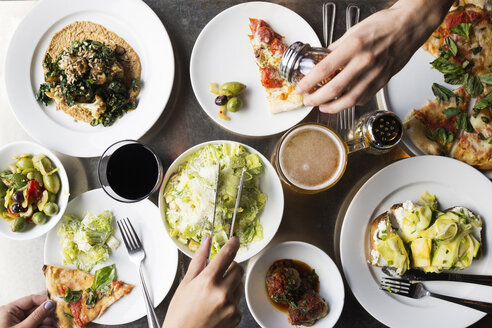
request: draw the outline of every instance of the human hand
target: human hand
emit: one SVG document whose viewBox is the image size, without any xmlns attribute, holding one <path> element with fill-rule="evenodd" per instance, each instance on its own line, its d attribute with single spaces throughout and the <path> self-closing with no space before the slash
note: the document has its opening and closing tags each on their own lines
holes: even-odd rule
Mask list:
<svg viewBox="0 0 492 328">
<path fill-rule="evenodd" d="M 0 307 L 0 327 L 3 328 L 11 327 L 20 328 L 28 328 L 39 327 L 43 328 L 54 327 L 58 327 L 57 323 L 53 315 L 53 311 L 56 306 L 54 302 L 50 300 L 44 295 L 29 295 L 8 304 Z"/>
<path fill-rule="evenodd" d="M 239 247 L 239 240 L 236 236 L 227 242 L 207 266 L 208 249 L 210 242 L 209 236 L 205 236 L 202 241 L 191 262 L 185 277 L 178 287 L 170 303 L 164 323 L 163 328 L 179 327 L 184 328 L 211 328 L 234 327 L 241 321 L 241 313 L 238 308 L 238 304 L 243 292 L 243 287 L 241 280 L 244 272 L 241 266 L 233 261 Z"/>
<path fill-rule="evenodd" d="M 304 96 L 304 104 L 308 106 L 318 106 L 322 112 L 335 113 L 355 105 L 362 105 L 372 98 L 389 80 L 392 76 L 402 69 L 417 49 L 422 45 L 443 19 L 453 0 L 400 0 L 390 8 L 377 12 L 353 27 L 339 39 L 329 46 L 330 53 L 303 78 L 297 85 L 297 92 L 305 94 L 311 90 L 321 81 L 330 77 L 342 66 L 343 70 L 327 83 L 313 93 Z"/>
</svg>

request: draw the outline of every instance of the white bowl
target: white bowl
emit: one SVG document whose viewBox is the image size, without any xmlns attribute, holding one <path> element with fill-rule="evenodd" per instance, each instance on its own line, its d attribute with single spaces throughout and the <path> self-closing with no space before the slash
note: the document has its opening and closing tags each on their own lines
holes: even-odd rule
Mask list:
<svg viewBox="0 0 492 328">
<path fill-rule="evenodd" d="M 26 141 L 20 141 L 8 144 L 0 148 L 0 171 L 8 169 L 8 164 L 15 162 L 14 157 L 23 154 L 32 154 L 30 155 L 44 154 L 50 159 L 59 170 L 57 172 L 60 178 L 61 186 L 57 203 L 59 208 L 58 212 L 55 216 L 49 217 L 48 223 L 41 225 L 37 225 L 29 223 L 25 231 L 19 232 L 12 232 L 9 226 L 9 222 L 1 218 L 0 219 L 0 233 L 6 237 L 17 240 L 24 240 L 33 239 L 43 235 L 55 226 L 64 213 L 68 202 L 69 194 L 69 184 L 66 172 L 61 162 L 51 151 L 44 147 L 35 143 Z M 2 197 L 0 201 L 4 201 Z"/>
<path fill-rule="evenodd" d="M 159 195 L 159 206 L 166 230 L 169 231 L 170 227 L 166 219 L 166 204 L 163 198 L 163 194 L 169 178 L 177 171 L 179 166 L 186 161 L 189 156 L 200 148 L 208 144 L 221 144 L 226 143 L 243 145 L 250 153 L 258 154 L 264 166 L 264 171 L 260 179 L 260 188 L 268 197 L 264 207 L 260 213 L 260 221 L 263 227 L 263 239 L 259 241 L 251 243 L 248 247 L 241 247 L 236 256 L 235 261 L 242 262 L 247 260 L 255 255 L 259 252 L 269 243 L 276 233 L 280 224 L 283 215 L 284 201 L 282 185 L 275 170 L 269 161 L 260 153 L 256 150 L 244 144 L 236 142 L 224 140 L 218 140 L 203 143 L 190 148 L 180 155 L 171 165 L 166 172 Z M 175 237 L 172 238 L 176 245 L 182 252 L 192 258 L 194 253 L 186 246 Z"/>
<path fill-rule="evenodd" d="M 273 306 L 270 301 L 266 290 L 265 281 L 267 271 L 271 264 L 277 260 L 284 259 L 290 259 L 302 261 L 315 270 L 319 277 L 320 285 L 320 295 L 325 299 L 328 304 L 329 310 L 327 316 L 317 321 L 312 327 L 320 328 L 323 327 L 333 327 L 336 323 L 342 312 L 344 301 L 344 287 L 342 278 L 336 265 L 327 254 L 320 249 L 308 243 L 297 241 L 289 241 L 277 245 L 268 249 L 259 256 L 249 268 L 246 275 L 245 294 L 249 309 L 255 319 L 259 325 L 266 328 L 275 327 L 289 327 L 288 318 L 288 314 L 280 311 Z"/>
</svg>

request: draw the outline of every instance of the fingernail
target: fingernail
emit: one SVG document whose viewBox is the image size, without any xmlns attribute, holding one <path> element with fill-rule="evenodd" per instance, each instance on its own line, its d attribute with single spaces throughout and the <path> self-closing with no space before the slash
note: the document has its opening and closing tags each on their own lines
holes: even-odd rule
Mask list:
<svg viewBox="0 0 492 328">
<path fill-rule="evenodd" d="M 49 311 L 53 309 L 55 306 L 54 302 L 50 300 L 48 301 L 46 301 L 44 305 L 44 309 Z"/>
<path fill-rule="evenodd" d="M 237 236 L 233 236 L 233 238 L 235 238 L 239 243 L 240 241 L 238 236 Z"/>
<path fill-rule="evenodd" d="M 204 237 L 203 235 L 202 242 L 203 243 L 207 242 L 210 237 L 209 235 L 205 235 Z"/>
</svg>

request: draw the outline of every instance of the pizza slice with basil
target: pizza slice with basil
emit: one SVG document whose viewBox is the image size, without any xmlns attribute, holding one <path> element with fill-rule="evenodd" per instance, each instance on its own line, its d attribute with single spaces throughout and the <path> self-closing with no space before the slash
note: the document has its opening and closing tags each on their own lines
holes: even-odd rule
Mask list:
<svg viewBox="0 0 492 328">
<path fill-rule="evenodd" d="M 484 170 L 492 170 L 492 92 L 489 92 L 487 95 L 477 100 L 469 120 L 473 130 L 463 132 L 456 145 L 451 155 L 457 159 Z"/>
<path fill-rule="evenodd" d="M 469 73 L 477 75 L 486 74 L 492 70 L 492 31 L 491 12 L 476 5 L 468 4 L 449 11 L 443 22 L 434 32 L 422 47 L 437 59 L 431 64 L 445 75 L 446 82 L 453 84 L 464 84 L 462 80 L 464 74 Z"/>
<path fill-rule="evenodd" d="M 434 84 L 433 89 L 436 99 L 430 101 L 423 107 L 412 111 L 404 125 L 407 133 L 414 144 L 427 154 L 438 155 L 447 155 L 459 133 L 462 128 L 469 128 L 469 124 L 466 111 L 470 98 L 464 87 L 460 87 L 454 92 L 438 84 Z"/>
<path fill-rule="evenodd" d="M 261 72 L 261 82 L 266 91 L 270 112 L 274 114 L 280 112 L 293 110 L 303 106 L 303 96 L 296 93 L 294 85 L 281 77 L 278 69 L 281 58 L 288 46 L 282 41 L 283 37 L 277 33 L 263 20 L 250 18 L 250 25 L 251 35 L 249 35 L 250 41 L 254 52 L 255 60 Z"/>
<path fill-rule="evenodd" d="M 134 286 L 120 281 L 114 281 L 116 274 L 115 266 L 111 265 L 97 270 L 94 276 L 81 270 L 71 269 L 46 265 L 43 267 L 48 293 L 48 297 L 57 304 L 55 312 L 59 321 L 58 323 L 61 328 L 82 328 L 88 323 L 100 316 L 106 309 L 126 294 L 130 293 Z"/>
</svg>

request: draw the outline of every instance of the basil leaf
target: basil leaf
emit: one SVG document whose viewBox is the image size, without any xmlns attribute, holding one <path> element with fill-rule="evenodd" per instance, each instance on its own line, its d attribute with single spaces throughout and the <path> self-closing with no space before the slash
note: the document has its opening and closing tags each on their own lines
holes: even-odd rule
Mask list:
<svg viewBox="0 0 492 328">
<path fill-rule="evenodd" d="M 484 92 L 483 86 L 479 78 L 475 75 L 470 73 L 466 73 L 463 78 L 463 86 L 464 84 L 466 90 L 470 95 L 472 97 L 476 97 L 482 93 Z"/>
<path fill-rule="evenodd" d="M 492 108 L 492 92 L 486 96 L 481 99 L 475 104 L 474 109 L 479 110 L 487 108 Z"/>
<path fill-rule="evenodd" d="M 439 57 L 441 57 L 447 60 L 448 59 L 452 56 L 451 52 L 449 50 L 445 49 L 440 53 Z"/>
<path fill-rule="evenodd" d="M 97 292 L 94 290 L 90 288 L 89 288 L 85 290 L 88 294 L 88 296 L 86 300 L 86 305 L 95 305 L 97 301 L 98 297 Z"/>
<path fill-rule="evenodd" d="M 468 67 L 469 65 L 470 67 L 470 62 L 467 60 L 462 63 L 462 67 L 463 69 L 467 69 Z"/>
<path fill-rule="evenodd" d="M 462 84 L 463 79 L 463 75 L 454 73 L 447 73 L 449 74 L 444 74 L 444 81 L 449 84 L 455 85 Z"/>
<path fill-rule="evenodd" d="M 482 116 L 481 119 L 484 123 L 488 124 L 490 121 L 490 119 L 488 117 L 484 116 Z"/>
<path fill-rule="evenodd" d="M 490 144 L 492 144 L 492 137 L 491 137 L 487 139 L 486 142 Z"/>
<path fill-rule="evenodd" d="M 460 65 L 453 63 L 449 62 L 448 60 L 443 57 L 439 57 L 433 61 L 432 60 L 431 65 L 440 72 L 444 74 L 448 73 L 463 74 L 464 74 L 464 70 L 463 69 Z"/>
<path fill-rule="evenodd" d="M 480 80 L 484 83 L 490 87 L 492 87 L 492 73 L 486 73 L 488 74 L 483 74 L 480 76 Z"/>
<path fill-rule="evenodd" d="M 471 50 L 473 54 L 477 54 L 482 51 L 482 47 L 481 46 L 477 46 L 477 47 L 471 49 Z"/>
<path fill-rule="evenodd" d="M 63 315 L 68 318 L 72 318 L 73 319 L 74 318 L 73 315 L 72 315 L 68 313 L 64 312 Z"/>
<path fill-rule="evenodd" d="M 448 132 L 446 144 L 449 143 L 453 142 L 454 140 L 454 134 L 452 132 Z"/>
<path fill-rule="evenodd" d="M 110 285 L 112 282 L 116 277 L 116 269 L 114 263 L 113 265 L 107 266 L 100 269 L 95 272 L 93 283 L 91 288 L 95 291 L 100 290 Z"/>
<path fill-rule="evenodd" d="M 458 51 L 458 48 L 455 42 L 452 38 L 448 36 L 445 40 L 448 47 L 453 57 L 457 55 Z"/>
<path fill-rule="evenodd" d="M 475 131 L 468 118 L 467 114 L 463 112 L 463 113 L 460 114 L 458 121 L 455 122 L 455 126 L 459 129 L 462 129 L 466 131 L 467 132 L 472 133 Z"/>
<path fill-rule="evenodd" d="M 68 303 L 75 302 L 79 301 L 82 295 L 82 291 L 73 291 L 69 288 L 68 287 L 65 295 L 63 298 L 64 301 Z"/>
<path fill-rule="evenodd" d="M 478 134 L 478 138 L 481 140 L 487 140 L 487 138 L 485 138 L 485 137 L 480 131 Z"/>
<path fill-rule="evenodd" d="M 455 107 L 449 107 L 442 111 L 442 112 L 447 118 L 451 118 L 461 113 L 461 110 Z"/>
<path fill-rule="evenodd" d="M 452 91 L 441 85 L 436 83 L 433 83 L 432 86 L 432 90 L 435 96 L 441 101 L 449 101 L 451 97 L 452 98 L 457 96 L 452 92 Z"/>
<path fill-rule="evenodd" d="M 450 30 L 452 33 L 464 36 L 469 40 L 470 33 L 472 25 L 472 23 L 462 23 L 454 27 L 451 27 Z"/>
<path fill-rule="evenodd" d="M 19 173 L 8 174 L 7 171 L 3 171 L 5 172 L 2 172 L 1 178 L 5 180 L 7 185 L 13 188 L 14 189 L 18 189 L 22 188 L 26 185 L 29 180 L 25 174 Z"/>
</svg>

